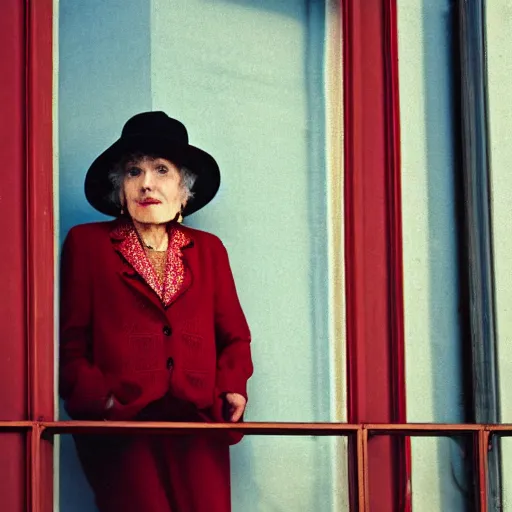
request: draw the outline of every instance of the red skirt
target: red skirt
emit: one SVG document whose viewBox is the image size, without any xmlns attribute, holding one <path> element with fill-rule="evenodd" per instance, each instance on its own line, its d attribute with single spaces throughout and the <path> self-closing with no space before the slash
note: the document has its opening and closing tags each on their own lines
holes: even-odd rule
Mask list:
<svg viewBox="0 0 512 512">
<path fill-rule="evenodd" d="M 213 434 L 194 434 L 116 435 L 74 435 L 78 455 L 86 477 L 94 493 L 99 512 L 231 512 L 230 489 L 229 439 Z M 147 410 L 138 419 L 164 420 L 155 417 L 155 411 Z M 195 414 L 187 419 L 180 414 L 180 421 L 205 421 L 204 417 Z M 176 421 L 177 417 L 164 419 Z"/>
</svg>

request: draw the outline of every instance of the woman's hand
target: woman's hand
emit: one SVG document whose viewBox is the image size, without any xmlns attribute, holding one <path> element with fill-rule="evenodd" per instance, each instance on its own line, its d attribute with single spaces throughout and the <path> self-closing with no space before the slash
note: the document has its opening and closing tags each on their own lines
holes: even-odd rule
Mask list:
<svg viewBox="0 0 512 512">
<path fill-rule="evenodd" d="M 112 414 L 117 404 L 116 397 L 112 394 L 110 394 L 105 404 L 104 409 L 104 413 L 103 418 L 106 422 L 112 418 Z"/>
<path fill-rule="evenodd" d="M 236 393 L 226 393 L 224 397 L 226 408 L 225 407 L 226 415 L 225 421 L 238 422 L 241 418 L 244 412 L 246 405 L 246 401 L 245 397 L 240 394 Z"/>
</svg>

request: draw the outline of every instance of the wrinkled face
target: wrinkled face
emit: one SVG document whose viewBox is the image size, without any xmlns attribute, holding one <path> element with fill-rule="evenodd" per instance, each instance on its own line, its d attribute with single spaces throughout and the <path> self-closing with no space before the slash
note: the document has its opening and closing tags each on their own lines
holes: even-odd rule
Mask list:
<svg viewBox="0 0 512 512">
<path fill-rule="evenodd" d="M 172 221 L 185 203 L 186 192 L 182 184 L 179 170 L 177 166 L 168 160 L 161 158 L 145 157 L 126 163 L 120 202 L 124 204 L 130 216 L 136 221 L 146 224 L 161 224 Z"/>
</svg>

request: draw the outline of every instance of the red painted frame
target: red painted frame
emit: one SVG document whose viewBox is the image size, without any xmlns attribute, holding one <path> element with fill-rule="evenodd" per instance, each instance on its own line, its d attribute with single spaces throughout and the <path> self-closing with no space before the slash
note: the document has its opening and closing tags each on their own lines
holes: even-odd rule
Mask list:
<svg viewBox="0 0 512 512">
<path fill-rule="evenodd" d="M 29 418 L 38 421 L 52 421 L 54 417 L 54 282 L 54 250 L 53 143 L 53 0 L 25 0 L 25 63 L 26 69 L 25 96 L 26 100 L 25 123 L 26 169 L 26 265 L 27 331 L 29 375 Z M 53 510 L 53 446 L 47 442 L 41 444 L 38 458 L 31 458 L 32 469 L 31 476 L 40 482 L 42 492 L 32 497 L 33 509 L 39 507 L 43 510 Z M 38 441 L 32 432 L 31 444 Z"/>
<path fill-rule="evenodd" d="M 343 23 L 344 89 L 345 223 L 348 389 L 348 416 L 351 423 L 369 422 L 402 423 L 406 422 L 402 257 L 401 195 L 400 178 L 400 144 L 396 0 L 341 0 Z M 369 497 L 371 510 L 380 511 L 410 510 L 410 457 L 406 440 L 378 437 L 368 443 Z"/>
<path fill-rule="evenodd" d="M 512 425 L 456 424 L 357 424 L 323 423 L 267 423 L 221 424 L 146 422 L 91 422 L 84 421 L 58 422 L 0 421 L 0 433 L 11 432 L 31 432 L 31 452 L 33 463 L 31 486 L 33 498 L 27 509 L 31 512 L 51 512 L 52 507 L 42 508 L 40 496 L 44 489 L 40 479 L 41 473 L 41 455 L 45 441 L 58 434 L 114 434 L 126 433 L 159 435 L 179 432 L 233 430 L 249 435 L 314 436 L 335 436 L 346 437 L 356 444 L 353 467 L 356 495 L 353 511 L 368 512 L 370 503 L 368 488 L 368 451 L 370 437 L 391 436 L 398 439 L 415 436 L 458 436 L 468 436 L 472 438 L 475 449 L 471 454 L 477 477 L 475 493 L 475 503 L 479 512 L 488 512 L 488 455 L 490 436 L 512 436 Z"/>
<path fill-rule="evenodd" d="M 5 392 L 0 395 L 0 413 L 2 419 L 16 421 L 54 420 L 53 360 L 54 356 L 54 318 L 53 297 L 54 277 L 52 161 L 52 0 L 5 0 L 1 3 L 0 26 L 0 53 L 4 71 L 0 85 L 0 98 L 3 122 L 0 127 L 0 145 L 5 163 L 0 208 L 0 228 L 5 237 L 1 273 L 4 289 L 0 318 L 3 336 L 0 363 L 0 381 Z M 39 505 L 52 506 L 53 473 L 51 444 L 46 443 L 40 455 L 37 469 L 31 454 L 36 438 L 31 431 L 15 433 L 0 435 L 0 451 L 3 461 L 0 465 L 0 509 L 16 512 L 32 508 L 37 497 L 30 492 L 35 472 L 41 480 L 45 492 Z"/>
<path fill-rule="evenodd" d="M 29 405 L 31 418 L 41 421 L 53 420 L 54 416 L 54 247 L 53 184 L 53 134 L 52 130 L 53 96 L 52 0 L 31 0 L 26 2 L 26 106 L 26 181 L 27 287 L 26 291 L 28 316 L 27 321 L 29 347 L 30 381 Z"/>
<path fill-rule="evenodd" d="M 3 235 L 1 276 L 2 280 L 2 291 L 0 313 L 0 324 L 2 328 L 2 356 L 0 360 L 0 383 L 4 391 L 0 395 L 0 413 L 2 419 L 21 420 L 27 418 L 27 390 L 25 292 L 25 281 L 24 264 L 25 260 L 24 183 L 25 156 L 24 133 L 24 114 L 25 110 L 24 91 L 25 72 L 24 63 L 24 15 L 23 6 L 19 1 L 11 0 L 2 3 L 0 19 L 0 57 L 3 72 L 0 81 L 0 103 L 2 107 L 2 121 L 0 125 L 0 146 L 4 165 L 2 177 L 2 196 L 0 202 L 0 231 Z M 25 459 L 26 447 L 25 442 L 26 436 L 13 432 L 0 436 L 0 509 L 20 512 L 26 509 L 27 482 L 26 478 L 27 466 Z"/>
</svg>

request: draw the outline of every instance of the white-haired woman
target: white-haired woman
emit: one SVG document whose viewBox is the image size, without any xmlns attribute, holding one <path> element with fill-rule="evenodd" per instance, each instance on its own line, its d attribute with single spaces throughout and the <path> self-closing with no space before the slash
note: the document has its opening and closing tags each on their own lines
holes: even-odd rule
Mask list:
<svg viewBox="0 0 512 512">
<path fill-rule="evenodd" d="M 239 303 L 226 251 L 221 241 L 214 235 L 180 225 L 180 217 L 193 213 L 211 201 L 220 186 L 220 172 L 213 157 L 189 144 L 185 126 L 160 111 L 135 115 L 124 126 L 121 137 L 94 161 L 86 176 L 85 191 L 88 201 L 100 212 L 116 217 L 115 221 L 84 224 L 71 229 L 64 243 L 61 262 L 60 391 L 69 415 L 75 419 L 190 421 L 240 421 L 248 399 L 246 385 L 252 373 L 249 329 Z M 75 441 L 82 466 L 94 492 L 99 512 L 226 512 L 230 510 L 229 465 L 229 444 L 241 439 L 237 434 L 222 435 L 108 436 L 75 436 Z"/>
</svg>

